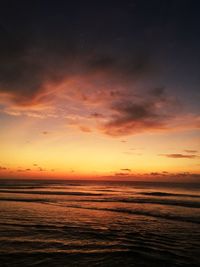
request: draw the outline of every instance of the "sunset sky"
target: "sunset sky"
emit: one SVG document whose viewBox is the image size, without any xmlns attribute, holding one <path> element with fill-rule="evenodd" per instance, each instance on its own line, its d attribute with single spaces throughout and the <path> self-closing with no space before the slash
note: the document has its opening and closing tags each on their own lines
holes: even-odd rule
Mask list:
<svg viewBox="0 0 200 267">
<path fill-rule="evenodd" d="M 199 112 L 200 94 L 199 86 L 200 82 L 200 6 L 197 1 L 174 0 L 152 1 L 40 1 L 7 1 L 1 2 L 0 13 L 0 178 L 18 177 L 16 178 L 121 179 L 149 180 L 154 179 L 190 181 L 200 181 L 200 116 Z"/>
</svg>

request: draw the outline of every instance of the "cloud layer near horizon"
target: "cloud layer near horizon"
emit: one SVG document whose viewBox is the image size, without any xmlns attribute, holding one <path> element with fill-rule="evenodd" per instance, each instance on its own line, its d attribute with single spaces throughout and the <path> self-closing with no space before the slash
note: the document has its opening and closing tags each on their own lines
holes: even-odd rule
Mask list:
<svg viewBox="0 0 200 267">
<path fill-rule="evenodd" d="M 178 153 L 175 153 L 171 154 L 162 154 L 159 156 L 164 156 L 169 158 L 180 159 L 184 158 L 189 159 L 194 159 L 199 157 L 198 155 L 194 154 L 184 154 Z"/>
</svg>

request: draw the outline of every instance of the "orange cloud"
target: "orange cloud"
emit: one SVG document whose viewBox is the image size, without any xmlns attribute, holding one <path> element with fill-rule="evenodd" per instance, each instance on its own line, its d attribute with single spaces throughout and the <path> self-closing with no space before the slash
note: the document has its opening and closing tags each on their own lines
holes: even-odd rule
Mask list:
<svg viewBox="0 0 200 267">
<path fill-rule="evenodd" d="M 175 153 L 173 154 L 160 154 L 160 156 L 165 156 L 166 157 L 178 159 L 183 158 L 194 159 L 198 157 L 197 155 L 191 154 L 192 155 L 185 154 Z"/>
<path fill-rule="evenodd" d="M 192 150 L 186 149 L 188 150 L 183 150 L 187 153 L 198 153 L 198 151 L 196 150 Z"/>
<path fill-rule="evenodd" d="M 81 126 L 79 127 L 82 132 L 86 132 L 87 133 L 91 132 L 91 129 L 89 127 L 83 126 Z"/>
<path fill-rule="evenodd" d="M 127 168 L 122 168 L 121 171 L 124 171 L 131 172 L 131 169 Z"/>
<path fill-rule="evenodd" d="M 8 169 L 7 168 L 3 166 L 0 166 L 0 171 L 4 171 Z"/>
</svg>

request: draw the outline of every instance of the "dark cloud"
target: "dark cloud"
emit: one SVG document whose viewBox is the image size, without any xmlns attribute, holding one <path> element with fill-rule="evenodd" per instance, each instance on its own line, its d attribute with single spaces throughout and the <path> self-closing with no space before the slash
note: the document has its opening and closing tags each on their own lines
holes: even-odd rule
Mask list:
<svg viewBox="0 0 200 267">
<path fill-rule="evenodd" d="M 91 115 L 92 118 L 98 118 L 96 119 L 100 118 L 102 118 L 106 117 L 102 114 L 97 112 L 93 113 Z"/>
<path fill-rule="evenodd" d="M 163 97 L 165 93 L 165 88 L 163 87 L 159 87 L 157 88 L 153 88 L 153 89 L 149 91 L 150 95 L 152 95 L 156 97 Z"/>
<path fill-rule="evenodd" d="M 134 52 L 131 48 L 129 55 L 126 55 L 126 51 L 123 56 L 123 57 L 119 55 L 121 54 L 116 55 L 112 52 L 110 52 L 110 55 L 103 54 L 99 55 L 93 55 L 90 60 L 86 63 L 85 68 L 86 66 L 89 72 L 103 71 L 108 73 L 106 74 L 113 74 L 120 76 L 124 79 L 125 78 L 131 79 L 140 77 L 142 75 L 152 72 L 155 67 L 152 63 L 150 59 L 150 55 L 148 54 L 147 50 L 137 48 Z"/>
<path fill-rule="evenodd" d="M 126 176 L 130 175 L 126 172 L 118 172 L 113 175 L 117 176 Z"/>
<path fill-rule="evenodd" d="M 109 70 L 116 66 L 117 62 L 115 58 L 110 56 L 102 55 L 101 56 L 97 56 L 91 59 L 87 62 L 88 67 L 91 68 L 92 71 L 101 70 Z"/>
<path fill-rule="evenodd" d="M 45 31 L 43 36 L 39 36 L 32 33 L 30 38 L 25 32 L 25 38 L 17 37 L 12 32 L 0 31 L 1 39 L 2 41 L 0 47 L 0 91 L 8 94 L 13 101 L 20 105 L 28 105 L 36 101 L 42 101 L 43 99 L 41 95 L 45 90 L 46 83 L 55 83 L 55 85 L 59 83 L 63 80 L 74 75 L 83 75 L 95 73 L 96 71 L 105 72 L 103 71 L 109 72 L 111 76 L 121 73 L 122 76 L 127 75 L 129 76 L 137 74 L 138 72 L 142 73 L 145 65 L 145 57 L 135 58 L 132 61 L 125 59 L 123 63 L 120 63 L 120 56 L 103 54 L 99 56 L 94 53 L 90 53 L 86 49 L 84 50 L 79 47 L 77 38 L 73 39 L 63 32 L 47 34 Z"/>
<path fill-rule="evenodd" d="M 114 104 L 111 108 L 113 114 L 109 121 L 104 125 L 103 131 L 107 134 L 113 136 L 120 136 L 132 134 L 143 131 L 148 130 L 157 130 L 166 128 L 168 121 L 170 117 L 169 109 L 170 101 L 165 95 L 163 90 L 159 90 L 159 93 L 151 92 L 151 95 L 145 100 L 136 102 L 133 96 L 131 102 L 131 96 L 123 101 Z"/>
<path fill-rule="evenodd" d="M 176 153 L 172 154 L 160 154 L 160 156 L 162 156 L 172 158 L 178 159 L 183 158 L 193 159 L 198 157 L 198 156 L 194 154 L 189 154 L 191 155 L 185 154 Z"/>
<path fill-rule="evenodd" d="M 124 171 L 131 172 L 131 169 L 127 168 L 122 168 L 121 171 Z"/>
<path fill-rule="evenodd" d="M 17 46 L 17 41 L 12 45 L 16 45 L 16 48 L 11 47 L 6 45 L 6 51 L 2 47 L 0 54 L 0 93 L 6 94 L 7 98 L 11 100 L 18 105 L 23 106 L 33 105 L 49 101 L 53 101 L 53 97 L 46 87 L 49 84 L 53 84 L 55 88 L 64 81 L 76 76 L 80 77 L 91 76 L 90 83 L 93 84 L 93 90 L 96 91 L 96 84 L 103 81 L 110 86 L 110 79 L 117 81 L 122 84 L 127 81 L 135 79 L 136 76 L 144 74 L 148 68 L 144 69 L 145 61 L 143 58 L 141 64 L 138 59 L 132 62 L 126 61 L 122 64 L 118 64 L 119 57 L 109 63 L 106 59 L 104 55 L 96 61 L 91 64 L 91 63 L 86 62 L 87 57 L 92 57 L 92 55 L 87 55 L 87 51 L 73 50 L 67 43 L 63 49 L 63 40 L 56 40 L 56 44 L 51 45 L 52 40 L 47 39 L 42 44 L 28 44 L 23 47 Z M 111 91 L 109 96 L 113 97 L 118 93 Z M 99 72 L 99 77 L 94 77 L 96 72 Z M 13 50 L 16 52 L 11 52 Z"/>
<path fill-rule="evenodd" d="M 1 41 L 0 58 L 0 91 L 8 94 L 13 101 L 20 105 L 28 105 L 36 101 L 40 101 L 40 94 L 44 91 L 45 83 L 50 82 L 56 83 L 62 79 L 64 75 L 66 75 L 69 70 L 69 60 L 72 66 L 70 53 L 71 49 L 64 40 L 59 40 L 56 44 L 47 35 L 45 39 L 39 41 L 36 37 L 24 39 L 19 36 L 17 37 L 12 33 L 6 33 L 1 31 L 0 33 L 2 42 Z M 62 41 L 66 44 L 62 45 Z"/>
<path fill-rule="evenodd" d="M 19 169 L 21 168 L 17 169 L 17 172 L 24 172 L 31 171 L 31 169 L 30 168 L 22 169 L 23 168 Z"/>
<path fill-rule="evenodd" d="M 43 131 L 42 134 L 45 135 L 49 134 L 49 132 L 47 131 Z"/>
<path fill-rule="evenodd" d="M 157 181 L 170 182 L 181 182 L 192 183 L 190 182 L 199 183 L 200 181 L 200 174 L 198 173 L 183 172 L 175 173 L 171 172 L 167 172 L 163 171 L 165 172 L 154 172 L 141 174 L 137 173 L 130 173 L 132 174 L 126 173 L 115 173 L 112 175 L 106 177 L 106 178 L 113 179 L 120 179 L 132 181 L 147 181 L 150 177 L 150 181 L 154 181 L 159 182 Z"/>
<path fill-rule="evenodd" d="M 178 173 L 172 175 L 176 178 L 188 178 L 191 183 L 192 180 L 190 179 L 194 179 L 195 182 L 199 182 L 200 180 L 199 181 L 200 177 L 200 174 L 198 173 L 183 172 L 181 172 L 179 173 Z"/>
<path fill-rule="evenodd" d="M 0 171 L 8 170 L 6 169 L 8 168 L 1 166 L 0 166 Z"/>
<path fill-rule="evenodd" d="M 161 174 L 158 172 L 151 172 L 150 175 L 156 176 Z"/>
<path fill-rule="evenodd" d="M 184 150 L 184 152 L 189 153 L 198 153 L 198 151 L 196 150 Z"/>
<path fill-rule="evenodd" d="M 107 84 L 111 78 L 122 82 L 140 77 L 152 71 L 156 64 L 153 64 L 150 46 L 142 45 L 134 40 L 134 38 L 130 38 L 129 42 L 124 42 L 122 46 L 116 41 L 126 28 L 118 20 L 118 14 L 113 13 L 113 20 L 102 5 L 100 9 L 104 12 L 104 20 L 96 8 L 96 4 L 92 7 L 81 7 L 84 12 L 77 12 L 77 8 L 72 5 L 59 4 L 64 7 L 58 13 L 58 9 L 48 4 L 48 9 L 43 10 L 43 5 L 31 4 L 31 8 L 24 3 L 16 5 L 14 2 L 8 7 L 2 7 L 0 24 L 0 92 L 6 94 L 8 98 L 18 105 L 22 106 L 27 105 L 32 105 L 46 100 L 46 85 L 52 82 L 55 86 L 70 77 L 83 76 L 87 75 L 92 76 L 98 72 L 102 76 L 95 79 L 92 77 L 90 82 L 94 85 L 100 82 L 103 78 L 107 77 Z M 133 24 L 127 21 L 131 29 Z M 90 13 L 85 17 L 85 12 L 89 12 L 90 9 Z M 96 16 L 90 16 L 94 12 L 96 12 Z M 112 90 L 113 96 L 117 91 Z M 118 24 L 112 24 L 114 20 Z M 29 13 L 29 17 L 24 15 Z"/>
<path fill-rule="evenodd" d="M 41 167 L 38 167 L 38 170 L 42 172 L 43 171 L 47 171 Z"/>
<path fill-rule="evenodd" d="M 44 169 L 37 164 L 35 163 L 34 162 L 33 166 L 38 168 L 36 169 L 39 171 L 45 171 L 45 169 Z"/>
</svg>

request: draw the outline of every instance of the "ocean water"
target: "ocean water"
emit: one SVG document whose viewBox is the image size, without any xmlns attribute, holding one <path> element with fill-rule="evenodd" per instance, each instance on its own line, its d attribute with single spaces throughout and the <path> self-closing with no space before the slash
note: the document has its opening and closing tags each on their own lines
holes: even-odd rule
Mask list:
<svg viewBox="0 0 200 267">
<path fill-rule="evenodd" d="M 161 267 L 186 266 L 200 266 L 200 184 L 179 184 L 144 182 L 63 181 L 54 181 L 0 180 L 0 267 L 29 266 L 89 266 L 157 266 Z"/>
</svg>

